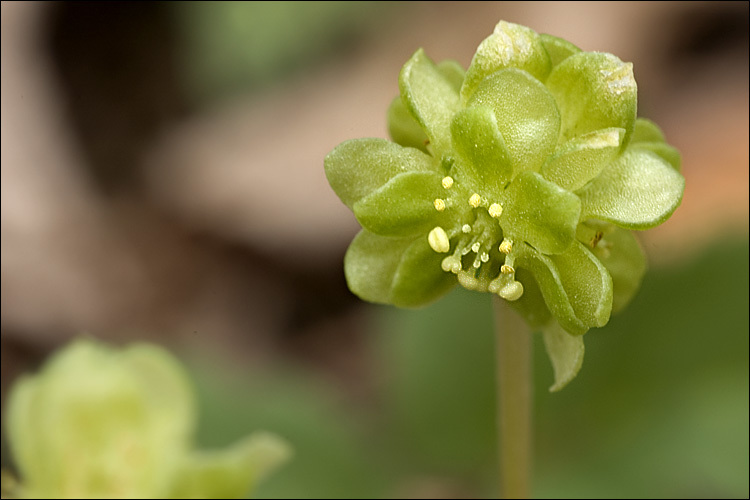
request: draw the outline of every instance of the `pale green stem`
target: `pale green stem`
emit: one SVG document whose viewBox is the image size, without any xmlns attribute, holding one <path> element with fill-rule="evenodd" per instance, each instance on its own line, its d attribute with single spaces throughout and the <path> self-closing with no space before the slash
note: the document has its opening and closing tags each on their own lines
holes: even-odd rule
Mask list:
<svg viewBox="0 0 750 500">
<path fill-rule="evenodd" d="M 506 301 L 496 296 L 493 301 L 496 335 L 497 367 L 499 456 L 501 498 L 529 498 L 532 456 L 532 374 L 531 369 L 532 333 L 523 318 L 508 306 Z"/>
</svg>

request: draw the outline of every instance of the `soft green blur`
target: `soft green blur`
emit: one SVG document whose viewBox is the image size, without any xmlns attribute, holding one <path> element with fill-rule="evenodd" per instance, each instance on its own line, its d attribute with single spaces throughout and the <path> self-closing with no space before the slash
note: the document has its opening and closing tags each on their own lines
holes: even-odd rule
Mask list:
<svg viewBox="0 0 750 500">
<path fill-rule="evenodd" d="M 740 498 L 748 495 L 748 244 L 736 242 L 711 251 L 678 270 L 652 270 L 626 314 L 614 316 L 607 327 L 587 333 L 586 363 L 578 378 L 563 391 L 552 395 L 547 390 L 553 377 L 539 336 L 535 348 L 535 496 L 571 498 L 643 497 Z M 295 445 L 296 460 L 258 488 L 259 497 L 351 498 L 420 494 L 425 484 L 449 492 L 490 497 L 494 494 L 496 448 L 493 344 L 489 295 L 458 290 L 439 303 L 419 312 L 372 306 L 372 313 L 379 327 L 372 334 L 374 368 L 380 381 L 374 404 L 368 411 L 348 409 L 343 395 L 310 373 L 296 370 L 268 373 L 223 372 L 213 363 L 199 370 L 202 406 L 208 409 L 199 435 L 208 444 L 225 444 L 251 428 L 262 427 L 285 436 Z"/>
<path fill-rule="evenodd" d="M 536 431 L 534 494 L 541 497 L 748 497 L 748 238 L 730 237 L 677 268 L 650 270 L 632 304 L 604 328 L 587 333 L 586 363 L 578 378 L 560 394 L 547 393 L 554 376 L 539 337 L 535 345 Z M 369 305 L 373 322 L 371 339 L 377 391 L 372 402 L 364 407 L 347 404 L 347 396 L 325 380 L 297 365 L 265 372 L 221 369 L 222 361 L 195 360 L 202 405 L 207 411 L 199 436 L 207 444 L 224 444 L 258 426 L 287 436 L 297 449 L 295 461 L 259 488 L 259 496 L 321 498 L 449 495 L 495 495 L 495 381 L 490 296 L 458 290 L 437 304 L 417 312 Z M 186 60 L 190 83 L 199 99 L 217 99 L 237 88 L 282 80 L 292 72 L 311 67 L 349 33 L 369 31 L 372 36 L 389 23 L 385 14 L 408 16 L 411 7 L 327 3 L 309 4 L 224 4 L 216 10 L 203 3 L 180 12 L 192 49 Z M 382 123 L 385 114 L 370 119 Z"/>
<path fill-rule="evenodd" d="M 535 497 L 586 498 L 642 497 L 747 498 L 750 493 L 748 474 L 748 234 L 722 230 L 739 227 L 737 222 L 716 221 L 735 198 L 701 212 L 692 207 L 702 225 L 679 244 L 693 250 L 692 257 L 666 255 L 658 245 L 644 246 L 672 267 L 651 266 L 633 303 L 603 329 L 588 332 L 585 364 L 577 379 L 557 395 L 547 392 L 554 376 L 539 336 L 535 343 Z M 210 448 L 227 446 L 259 428 L 283 436 L 294 449 L 294 458 L 254 491 L 259 498 L 308 498 L 493 497 L 496 493 L 495 375 L 490 296 L 458 290 L 427 310 L 410 311 L 360 304 L 370 322 L 356 325 L 367 332 L 370 345 L 366 382 L 354 380 L 346 387 L 308 359 L 295 359 L 282 366 L 267 358 L 264 367 L 247 367 L 257 356 L 240 341 L 230 347 L 241 365 L 199 353 L 182 356 L 197 387 L 198 422 L 196 444 Z M 442 3 L 251 2 L 168 3 L 182 38 L 182 74 L 197 114 L 214 103 L 247 97 L 261 101 L 272 90 L 283 94 L 284 85 L 300 81 L 329 64 L 337 69 L 358 56 L 356 45 L 370 39 L 387 40 L 405 26 L 445 26 L 440 17 L 456 13 Z M 725 127 L 728 120 L 685 120 L 689 114 L 714 105 L 709 89 L 698 99 L 699 89 L 726 88 L 734 74 L 688 73 L 694 66 L 676 61 L 683 72 L 661 80 L 651 76 L 653 94 L 645 93 L 639 111 L 660 109 L 664 115 L 677 102 L 681 109 L 664 128 L 669 137 L 683 129 L 682 146 L 689 141 L 695 152 L 710 149 L 719 138 L 739 135 Z M 519 3 L 496 3 L 524 22 L 523 10 L 545 22 L 556 15 L 595 49 L 594 39 L 613 26 L 598 22 L 596 9 L 610 11 L 615 4 L 576 3 L 564 17 L 547 2 Z M 747 155 L 738 169 L 724 168 L 722 151 L 712 151 L 713 164 L 685 156 L 686 209 L 701 192 L 693 176 L 699 168 L 718 177 L 734 171 L 747 175 Z M 680 17 L 672 14 L 685 6 L 671 3 L 661 15 L 675 24 L 651 32 L 652 23 L 633 23 L 631 35 L 638 40 L 660 39 L 680 30 Z M 456 25 L 476 27 L 476 39 L 462 45 L 475 47 L 499 16 L 468 16 L 456 18 Z M 281 127 L 274 132 L 288 149 L 309 146 L 310 137 L 289 137 Z M 210 474 L 210 468 L 200 468 L 213 454 L 193 453 L 195 471 Z M 446 41 L 436 46 L 446 55 L 459 57 L 458 42 Z M 313 132 L 326 131 L 338 116 L 327 116 L 321 104 L 321 121 Z M 417 49 L 406 35 L 396 38 L 407 55 Z M 178 326 L 194 331 L 202 325 L 191 316 Z M 395 73 L 380 72 L 396 96 Z M 346 138 L 319 134 L 313 140 L 335 143 Z M 383 124 L 387 109 L 363 120 Z M 206 328 L 201 329 L 206 345 L 219 341 Z M 323 169 L 321 155 L 309 158 L 310 168 Z M 250 246 L 249 257 L 265 266 L 258 249 Z M 302 166 L 277 174 L 293 180 Z M 667 47 L 640 48 L 663 57 Z M 4 464 L 24 468 L 3 451 Z M 210 288 L 206 292 L 220 302 L 227 298 Z M 248 130 L 250 147 L 269 136 L 254 138 Z M 627 28 L 632 10 L 617 24 Z M 664 76 L 661 58 L 651 59 Z M 306 260 L 304 245 L 299 245 L 300 262 Z M 631 3 L 632 9 L 646 9 L 646 3 Z M 292 110 L 312 103 L 292 102 Z M 75 447 L 76 441 L 63 439 L 62 445 Z M 480 9 L 476 3 L 466 3 L 466 10 Z M 34 345 L 43 353 L 51 344 Z M 169 247 L 169 259 L 181 257 Z M 444 40 L 454 32 L 440 31 Z M 341 90 L 331 85 L 332 97 Z M 739 88 L 746 95 L 747 80 Z"/>
<path fill-rule="evenodd" d="M 5 422 L 10 446 L 20 474 L 18 485 L 10 485 L 4 476 L 3 490 L 19 498 L 242 498 L 268 471 L 287 459 L 290 452 L 286 443 L 271 434 L 254 434 L 224 451 L 192 451 L 192 440 L 197 414 L 190 382 L 179 362 L 163 349 L 144 343 L 121 349 L 114 349 L 90 340 L 81 339 L 64 348 L 46 363 L 38 375 L 22 377 L 11 389 Z"/>
<path fill-rule="evenodd" d="M 312 68 L 328 55 L 350 40 L 355 40 L 382 15 L 393 7 L 383 2 L 299 2 L 202 2 L 174 3 L 172 7 L 184 46 L 182 65 L 184 80 L 191 97 L 197 101 L 206 103 L 247 89 L 268 87 L 278 80 Z"/>
</svg>

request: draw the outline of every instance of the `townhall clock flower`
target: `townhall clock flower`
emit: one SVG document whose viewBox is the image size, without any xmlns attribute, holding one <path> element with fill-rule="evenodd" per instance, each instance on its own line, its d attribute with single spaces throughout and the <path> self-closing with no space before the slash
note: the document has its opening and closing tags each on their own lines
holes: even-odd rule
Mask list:
<svg viewBox="0 0 750 500">
<path fill-rule="evenodd" d="M 605 326 L 613 310 L 621 310 L 635 294 L 645 269 L 645 258 L 631 230 L 649 229 L 665 221 L 680 204 L 684 187 L 679 153 L 667 143 L 656 124 L 636 116 L 637 90 L 631 65 L 608 53 L 584 52 L 565 40 L 502 21 L 480 45 L 467 71 L 451 60 L 435 64 L 420 48 L 403 67 L 399 79 L 400 94 L 388 109 L 388 128 L 394 142 L 381 139 L 355 139 L 340 144 L 325 159 L 325 172 L 334 191 L 353 212 L 363 228 L 351 244 L 345 258 L 345 275 L 350 289 L 364 300 L 404 307 L 419 307 L 437 299 L 458 283 L 467 289 L 493 293 L 512 303 L 533 327 L 542 329 L 556 375 L 555 390 L 563 386 L 578 373 L 583 353 L 582 335 L 591 328 Z"/>
<path fill-rule="evenodd" d="M 3 496 L 9 493 L 12 498 L 244 498 L 260 479 L 289 458 L 291 451 L 285 440 L 268 433 L 255 433 L 225 449 L 208 451 L 194 449 L 193 443 L 197 414 L 192 388 L 182 367 L 168 352 L 154 345 L 142 343 L 118 350 L 89 340 L 78 340 L 54 356 L 37 375 L 22 377 L 10 390 L 5 421 L 9 444 L 20 474 L 20 484 L 3 475 Z"/>
</svg>

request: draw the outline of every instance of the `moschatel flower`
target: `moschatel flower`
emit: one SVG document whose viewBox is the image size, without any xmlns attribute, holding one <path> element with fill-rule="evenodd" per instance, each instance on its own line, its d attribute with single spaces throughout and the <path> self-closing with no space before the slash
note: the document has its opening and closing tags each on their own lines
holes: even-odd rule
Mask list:
<svg viewBox="0 0 750 500">
<path fill-rule="evenodd" d="M 512 303 L 533 327 L 542 329 L 556 375 L 555 391 L 577 374 L 583 355 L 582 335 L 591 327 L 601 327 L 634 296 L 645 270 L 645 258 L 630 229 L 648 229 L 665 221 L 680 204 L 684 187 L 679 153 L 666 143 L 657 125 L 636 117 L 637 89 L 631 65 L 608 53 L 584 52 L 565 40 L 502 21 L 480 45 L 467 71 L 451 60 L 435 65 L 420 48 L 403 67 L 399 79 L 400 94 L 388 109 L 388 129 L 395 143 L 381 139 L 355 139 L 340 144 L 325 159 L 325 172 L 334 191 L 353 212 L 363 228 L 351 244 L 345 258 L 345 274 L 350 289 L 364 300 L 404 307 L 422 306 L 438 298 L 458 283 L 467 289 L 493 293 Z"/>
<path fill-rule="evenodd" d="M 119 351 L 91 341 L 78 340 L 54 356 L 38 375 L 24 377 L 13 386 L 9 394 L 5 422 L 10 447 L 21 476 L 20 484 L 3 480 L 4 496 L 7 488 L 13 498 L 245 498 L 252 487 L 268 472 L 288 459 L 291 452 L 288 443 L 270 433 L 256 433 L 225 449 L 209 451 L 195 450 L 192 443 L 197 419 L 197 412 L 192 389 L 187 375 L 176 359 L 163 349 L 149 344 L 137 344 Z"/>
</svg>

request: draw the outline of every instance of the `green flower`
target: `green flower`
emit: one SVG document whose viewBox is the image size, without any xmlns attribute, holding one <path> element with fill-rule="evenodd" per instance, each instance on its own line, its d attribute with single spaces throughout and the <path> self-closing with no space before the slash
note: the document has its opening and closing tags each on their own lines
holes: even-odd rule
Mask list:
<svg viewBox="0 0 750 500">
<path fill-rule="evenodd" d="M 334 191 L 353 212 L 363 228 L 351 244 L 345 258 L 345 274 L 350 289 L 364 300 L 404 307 L 420 307 L 440 297 L 458 283 L 471 290 L 494 293 L 511 302 L 534 327 L 542 329 L 556 373 L 555 390 L 563 386 L 577 373 L 583 354 L 582 334 L 592 327 L 601 327 L 634 296 L 646 267 L 644 256 L 630 229 L 644 230 L 664 222 L 680 204 L 685 182 L 679 171 L 680 154 L 666 143 L 660 129 L 650 121 L 636 118 L 637 92 L 632 66 L 607 53 L 584 52 L 567 41 L 503 21 L 480 45 L 466 73 L 456 62 L 433 63 L 420 48 L 404 66 L 399 77 L 400 94 L 388 109 L 388 126 L 395 143 L 380 139 L 356 139 L 339 144 L 325 159 L 325 172 Z"/>
<path fill-rule="evenodd" d="M 225 450 L 206 452 L 191 449 L 197 411 L 186 375 L 176 360 L 164 350 L 151 345 L 141 344 L 118 351 L 90 341 L 77 341 L 50 360 L 39 375 L 22 379 L 14 385 L 9 396 L 6 423 L 9 442 L 22 479 L 20 486 L 4 480 L 3 488 L 11 487 L 12 496 L 35 498 L 242 498 L 265 473 L 287 459 L 290 452 L 287 444 L 278 437 L 262 433 L 254 434 Z"/>
</svg>

